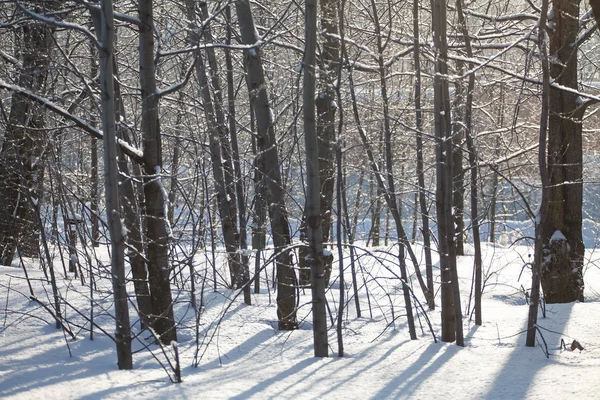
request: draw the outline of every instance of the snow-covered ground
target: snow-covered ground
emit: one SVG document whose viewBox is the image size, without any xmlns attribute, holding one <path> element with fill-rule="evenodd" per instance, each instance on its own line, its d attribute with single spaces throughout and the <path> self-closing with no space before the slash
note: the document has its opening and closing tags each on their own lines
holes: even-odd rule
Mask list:
<svg viewBox="0 0 600 400">
<path fill-rule="evenodd" d="M 262 293 L 253 297 L 254 306 L 243 306 L 240 295 L 231 303 L 235 293 L 224 289 L 213 292 L 211 281 L 205 286 L 197 336 L 195 319 L 187 284 L 177 295 L 176 313 L 180 324 L 178 334 L 183 383 L 173 385 L 159 362 L 166 364 L 165 353 L 172 360 L 171 349 L 162 350 L 149 342 L 149 332 L 142 332 L 134 341 L 134 370 L 118 371 L 113 342 L 96 327 L 90 341 L 89 324 L 74 308 L 89 318 L 91 301 L 88 286 L 83 286 L 78 279 L 67 280 L 60 274 L 60 292 L 65 301 L 62 308 L 78 340 L 73 340 L 55 327 L 52 316 L 37 303 L 29 300 L 29 289 L 21 267 L 0 267 L 0 399 L 118 399 L 141 398 L 164 399 L 309 399 L 322 398 L 365 399 L 370 398 L 461 399 L 599 399 L 600 392 L 600 257 L 589 251 L 587 261 L 585 303 L 547 306 L 547 318 L 540 317 L 539 324 L 550 355 L 546 357 L 543 347 L 525 348 L 525 331 L 528 308 L 523 290 L 530 287 L 530 273 L 524 266 L 530 248 L 485 246 L 486 284 L 483 305 L 484 324 L 478 328 L 468 318 L 464 318 L 465 348 L 433 341 L 423 314 L 419 315 L 419 340 L 409 340 L 399 282 L 381 264 L 366 256 L 360 258 L 359 276 L 362 317 L 357 319 L 352 297 L 344 319 L 344 358 L 337 357 L 337 339 L 334 327 L 330 331 L 330 358 L 320 359 L 313 358 L 308 292 L 302 297 L 298 315 L 303 321 L 299 330 L 292 332 L 276 331 L 275 293 L 267 293 L 264 281 Z M 93 296 L 95 322 L 109 333 L 113 332 L 110 286 L 106 273 Z M 36 298 L 48 305 L 52 303 L 51 287 L 45 283 L 39 265 L 31 263 L 27 268 Z M 464 256 L 459 261 L 464 312 L 467 308 L 472 272 L 472 257 Z M 339 285 L 335 280 L 328 295 L 330 310 L 336 316 Z M 569 344 L 576 338 L 586 350 L 560 350 L 561 338 Z M 438 309 L 427 313 L 438 337 L 441 328 Z M 198 282 L 196 294 L 200 299 L 202 284 Z M 198 260 L 200 275 L 206 264 Z M 140 333 L 136 322 L 132 332 Z"/>
</svg>

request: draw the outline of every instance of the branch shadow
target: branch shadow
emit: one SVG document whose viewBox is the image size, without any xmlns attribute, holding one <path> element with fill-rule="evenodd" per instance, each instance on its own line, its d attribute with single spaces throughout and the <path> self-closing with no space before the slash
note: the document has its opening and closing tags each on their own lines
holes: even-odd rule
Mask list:
<svg viewBox="0 0 600 400">
<path fill-rule="evenodd" d="M 493 382 L 489 385 L 489 389 L 487 395 L 481 398 L 491 400 L 501 398 L 526 398 L 530 387 L 536 377 L 537 373 L 553 361 L 549 360 L 545 362 L 542 360 L 546 357 L 539 348 L 528 348 L 524 346 L 525 336 L 521 334 L 520 339 L 523 344 L 515 346 L 509 358 Z M 569 319 L 574 303 L 560 304 L 560 317 L 555 319 L 549 318 L 538 318 L 538 324 L 542 323 L 552 326 L 552 330 L 556 332 L 562 332 Z M 544 333 L 545 339 L 548 346 L 552 346 L 552 342 L 549 340 L 550 334 Z M 539 331 L 536 336 L 537 343 L 541 345 Z M 527 320 L 525 320 L 523 330 L 527 330 Z"/>
</svg>

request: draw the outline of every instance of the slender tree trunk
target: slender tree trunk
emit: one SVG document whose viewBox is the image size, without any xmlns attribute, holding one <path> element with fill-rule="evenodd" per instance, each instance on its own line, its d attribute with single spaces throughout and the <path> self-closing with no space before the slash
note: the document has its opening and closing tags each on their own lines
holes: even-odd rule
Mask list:
<svg viewBox="0 0 600 400">
<path fill-rule="evenodd" d="M 429 223 L 429 210 L 427 204 L 425 189 L 424 164 L 423 157 L 423 122 L 421 106 L 421 72 L 419 34 L 419 0 L 413 0 L 413 56 L 415 73 L 414 88 L 415 116 L 416 131 L 417 172 L 419 203 L 422 222 L 422 230 L 427 284 L 427 288 L 430 293 L 434 293 L 433 272 L 433 266 L 431 254 L 431 243 Z M 435 296 L 430 296 L 428 304 L 430 310 L 435 309 Z"/>
<path fill-rule="evenodd" d="M 316 98 L 318 147 L 319 165 L 319 177 L 321 184 L 320 206 L 322 218 L 323 241 L 328 243 L 331 239 L 331 213 L 334 190 L 335 172 L 333 144 L 335 140 L 335 116 L 337 108 L 335 97 L 334 83 L 338 77 L 338 66 L 340 55 L 338 35 L 339 18 L 338 1 L 334 0 L 322 0 L 319 2 L 320 8 L 320 18 L 322 33 L 322 48 L 320 64 L 319 92 Z"/>
<path fill-rule="evenodd" d="M 197 50 L 195 56 L 195 68 L 208 127 L 211 159 L 213 174 L 216 190 L 218 207 L 225 246 L 228 256 L 231 283 L 232 287 L 240 288 L 243 284 L 243 273 L 240 265 L 241 260 L 239 252 L 239 234 L 236 220 L 237 214 L 235 202 L 235 191 L 233 183 L 233 170 L 231 158 L 231 149 L 227 140 L 227 129 L 223 112 L 223 102 L 220 92 L 220 83 L 212 69 L 204 62 L 204 56 L 201 51 Z M 187 0 L 186 5 L 191 31 L 197 32 L 195 4 L 192 0 Z M 191 38 L 191 43 L 198 43 L 201 38 L 192 33 Z M 204 27 L 203 34 L 210 37 L 210 30 Z M 213 52 L 207 52 L 209 63 L 214 56 Z M 212 78 L 209 83 L 208 75 Z M 214 89 L 211 93 L 211 84 Z M 216 64 L 211 68 L 216 68 Z"/>
<path fill-rule="evenodd" d="M 279 329 L 284 330 L 292 330 L 297 328 L 298 324 L 296 314 L 296 278 L 293 266 L 293 260 L 290 252 L 287 248 L 291 243 L 290 230 L 285 202 L 285 193 L 282 183 L 275 131 L 275 123 L 269 101 L 260 51 L 260 47 L 256 46 L 244 52 L 244 61 L 247 72 L 247 83 L 253 109 L 256 116 L 257 128 L 257 141 L 259 153 L 258 168 L 265 179 L 266 183 L 271 228 L 276 256 L 278 290 L 277 297 Z M 247 45 L 255 45 L 261 39 L 257 36 L 249 0 L 240 0 L 235 3 L 239 23 L 242 42 Z"/>
<path fill-rule="evenodd" d="M 316 54 L 317 20 L 317 0 L 305 0 L 305 50 L 303 67 L 304 73 L 303 94 L 304 128 L 306 159 L 306 221 L 307 235 L 310 251 L 310 257 L 309 261 L 311 276 L 314 353 L 315 357 L 328 357 L 327 323 L 323 250 L 323 219 L 320 208 L 321 202 L 321 186 L 319 174 L 320 169 L 319 150 L 315 112 Z"/>
<path fill-rule="evenodd" d="M 549 118 L 550 70 L 548 56 L 545 41 L 546 31 L 541 29 L 538 33 L 538 43 L 537 43 L 541 58 L 543 83 L 542 90 L 539 138 L 538 159 L 542 189 L 542 196 L 538 214 L 535 220 L 535 240 L 534 261 L 532 265 L 532 282 L 528 318 L 528 326 L 526 340 L 526 346 L 531 347 L 535 347 L 535 339 L 537 331 L 537 319 L 540 293 L 541 271 L 544 267 L 544 257 L 543 228 L 544 220 L 548 217 L 549 201 L 548 193 L 549 179 L 546 155 L 546 148 Z M 541 13 L 539 22 L 541 26 L 547 26 L 548 0 L 542 0 Z"/>
<path fill-rule="evenodd" d="M 252 142 L 252 146 L 253 154 L 255 158 L 253 167 L 254 169 L 254 175 L 253 179 L 254 185 L 254 211 L 252 227 L 252 248 L 256 251 L 255 258 L 254 281 L 254 293 L 260 293 L 260 271 L 262 266 L 261 257 L 266 245 L 266 192 L 265 184 L 261 173 L 259 169 L 259 163 L 258 151 L 256 147 L 256 141 L 253 135 Z M 254 118 L 251 114 L 251 132 L 255 132 L 254 125 Z"/>
<path fill-rule="evenodd" d="M 478 326 L 482 324 L 482 310 L 481 306 L 482 288 L 482 259 L 480 239 L 478 207 L 478 194 L 477 181 L 479 169 L 477 161 L 477 150 L 474 143 L 472 120 L 473 96 L 475 84 L 475 77 L 474 72 L 471 72 L 468 77 L 468 83 L 466 89 L 464 116 L 464 129 L 468 151 L 468 156 L 470 171 L 470 184 L 471 222 L 473 233 L 474 257 L 475 283 L 475 322 Z M 466 53 L 468 58 L 472 59 L 473 55 L 470 37 L 464 15 L 462 0 L 456 0 L 456 6 L 459 25 L 465 44 Z M 470 71 L 474 71 L 474 64 L 469 61 L 468 66 Z"/>
<path fill-rule="evenodd" d="M 170 269 L 168 257 L 169 234 L 167 228 L 165 205 L 166 200 L 161 181 L 162 151 L 158 112 L 158 99 L 156 91 L 156 86 L 154 62 L 153 0 L 139 0 L 138 9 L 140 22 L 139 31 L 139 49 L 140 83 L 142 98 L 142 119 L 144 172 L 144 188 L 146 211 L 146 228 L 149 280 L 153 315 L 152 325 L 159 338 L 165 345 L 177 340 L 173 309 L 173 304 L 170 283 Z"/>
<path fill-rule="evenodd" d="M 116 323 L 115 336 L 119 369 L 132 369 L 132 360 L 130 323 L 128 309 L 128 301 L 126 288 L 124 259 L 125 239 L 122 226 L 119 199 L 119 174 L 117 162 L 117 146 L 115 114 L 115 95 L 113 77 L 113 37 L 114 33 L 112 0 L 101 0 L 101 28 L 99 39 L 101 46 L 99 51 L 100 61 L 100 78 L 102 113 L 102 125 L 104 137 L 104 171 L 107 217 L 111 241 L 111 256 L 112 280 L 115 303 L 115 317 Z"/>
<path fill-rule="evenodd" d="M 463 162 L 463 155 L 462 144 L 465 136 L 466 104 L 467 89 L 460 78 L 455 84 L 455 98 L 453 103 L 452 146 L 453 185 L 453 220 L 456 248 L 456 253 L 460 256 L 464 255 L 464 236 L 465 232 L 464 213 L 464 196 L 465 192 Z M 458 74 L 462 75 L 464 72 L 464 63 L 458 59 L 457 64 Z"/>
<path fill-rule="evenodd" d="M 181 109 L 177 109 L 176 119 L 174 133 L 174 141 L 171 168 L 171 176 L 168 197 L 168 203 L 167 218 L 171 227 L 175 224 L 175 213 L 177 197 L 177 189 L 179 180 L 180 156 L 182 142 L 180 136 L 181 132 L 183 129 L 182 123 L 183 117 L 183 112 Z M 184 97 L 183 95 L 183 91 L 179 91 L 179 101 L 183 104 Z"/>
<path fill-rule="evenodd" d="M 251 290 L 249 282 L 250 278 L 249 265 L 249 258 L 247 252 L 247 238 L 246 197 L 244 191 L 237 132 L 235 110 L 235 88 L 233 74 L 233 64 L 230 49 L 225 49 L 225 56 L 227 72 L 228 115 L 229 131 L 231 138 L 231 146 L 233 161 L 233 165 L 235 180 L 235 192 L 237 200 L 237 208 L 239 219 L 239 244 L 241 252 L 242 280 L 244 287 L 244 300 L 246 304 L 251 304 Z M 225 11 L 227 22 L 227 32 L 226 43 L 230 44 L 232 35 L 231 22 L 231 13 L 230 6 L 227 6 Z"/>
<path fill-rule="evenodd" d="M 90 212 L 91 234 L 91 243 L 93 247 L 99 247 L 99 187 L 98 164 L 98 139 L 91 137 L 91 152 L 90 156 L 91 160 L 90 183 Z M 98 72 L 98 67 L 97 58 L 92 57 L 90 72 L 92 76 L 96 76 Z M 97 55 L 96 47 L 92 44 L 90 44 L 90 51 L 92 55 Z M 90 123 L 95 126 L 97 122 L 93 116 Z"/>
</svg>

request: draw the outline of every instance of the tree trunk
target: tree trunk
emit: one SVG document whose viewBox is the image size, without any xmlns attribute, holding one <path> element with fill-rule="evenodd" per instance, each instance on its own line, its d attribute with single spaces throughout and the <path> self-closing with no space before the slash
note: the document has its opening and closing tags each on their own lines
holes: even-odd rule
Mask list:
<svg viewBox="0 0 600 400">
<path fill-rule="evenodd" d="M 441 0 L 434 0 L 432 13 L 436 56 L 434 87 L 434 129 L 436 140 L 436 207 L 437 213 L 441 277 L 442 335 L 442 341 L 449 342 L 456 340 L 458 345 L 463 345 L 462 316 L 460 312 L 460 297 L 458 291 L 458 282 L 456 274 L 456 245 L 454 233 L 452 210 L 452 193 L 453 183 L 451 126 L 450 119 L 450 103 L 447 77 L 448 73 L 447 65 L 446 14 L 446 2 Z"/>
<path fill-rule="evenodd" d="M 310 252 L 309 258 L 312 292 L 312 304 L 314 353 L 315 357 L 328 357 L 327 323 L 323 250 L 323 217 L 320 209 L 322 194 L 319 174 L 320 170 L 319 147 L 315 114 L 316 50 L 317 22 L 317 0 L 305 0 L 305 50 L 303 68 L 304 73 L 303 94 L 304 128 L 306 160 L 306 205 L 305 209 L 307 234 Z"/>
<path fill-rule="evenodd" d="M 227 73 L 228 121 L 229 125 L 229 132 L 231 139 L 231 146 L 233 161 L 233 165 L 235 180 L 235 192 L 237 200 L 237 208 L 239 219 L 239 245 L 241 253 L 242 282 L 244 289 L 244 302 L 249 305 L 251 302 L 251 296 L 249 262 L 249 257 L 247 253 L 247 229 L 246 206 L 246 196 L 244 192 L 244 188 L 241 167 L 236 123 L 235 104 L 235 87 L 233 73 L 233 64 L 230 49 L 225 49 L 225 54 Z M 225 10 L 227 22 L 227 32 L 226 43 L 230 44 L 232 34 L 230 5 Z"/>
<path fill-rule="evenodd" d="M 246 80 L 257 123 L 257 143 L 259 152 L 258 169 L 265 179 L 267 190 L 267 201 L 271 223 L 271 228 L 276 256 L 278 290 L 277 297 L 279 330 L 292 330 L 297 328 L 298 324 L 296 314 L 296 280 L 291 253 L 287 248 L 291 243 L 290 230 L 285 202 L 285 194 L 282 183 L 273 115 L 269 102 L 261 56 L 259 46 L 244 51 L 244 61 L 247 72 Z M 254 45 L 261 39 L 257 36 L 249 0 L 240 0 L 235 3 L 239 23 L 242 42 L 247 45 Z"/>
<path fill-rule="evenodd" d="M 212 70 L 216 68 L 216 61 L 212 60 L 212 68 L 204 63 L 204 56 L 201 51 L 197 50 L 195 56 L 195 67 L 209 132 L 210 151 L 214 181 L 216 187 L 218 207 L 225 246 L 228 256 L 231 283 L 232 287 L 238 288 L 242 286 L 244 281 L 239 251 L 239 234 L 236 221 L 237 214 L 235 201 L 236 197 L 233 181 L 233 170 L 231 158 L 231 149 L 227 140 L 227 129 L 223 112 L 223 103 L 219 81 Z M 195 5 L 193 1 L 186 0 L 187 14 L 192 32 L 197 32 Z M 210 41 L 210 30 L 204 27 L 205 40 Z M 191 43 L 198 43 L 200 38 L 192 34 Z M 214 56 L 214 52 L 210 50 L 207 54 L 210 63 Z M 207 4 L 203 3 L 201 10 L 205 8 Z M 208 74 L 212 78 L 209 83 Z M 207 13 L 206 9 L 203 13 Z"/>
<path fill-rule="evenodd" d="M 44 125 L 44 108 L 40 105 L 21 94 L 14 92 L 8 122 L 0 155 L 0 203 L 2 207 L 0 213 L 0 262 L 4 265 L 11 265 L 17 247 L 21 256 L 32 257 L 39 255 L 39 227 L 36 222 L 35 211 L 29 197 L 36 203 L 39 199 L 43 170 L 42 157 L 48 142 L 48 133 L 43 131 Z M 40 21 L 33 21 L 25 24 L 18 33 L 22 35 L 20 46 L 22 65 L 18 80 L 18 85 L 35 93 L 43 92 L 45 88 L 50 60 L 50 50 L 53 46 L 52 29 Z"/>
<path fill-rule="evenodd" d="M 153 13 L 153 0 L 140 0 L 138 4 L 139 19 L 141 23 L 139 27 L 139 49 L 140 83 L 142 98 L 142 113 L 141 117 L 143 137 L 144 181 L 144 189 L 146 209 L 146 227 L 149 280 L 152 304 L 152 325 L 162 343 L 167 344 L 177 340 L 176 330 L 173 312 L 173 304 L 170 283 L 170 269 L 168 257 L 168 249 L 169 237 L 165 212 L 165 197 L 161 180 L 162 154 L 158 112 L 158 98 L 156 92 L 156 86 L 154 62 Z"/>
<path fill-rule="evenodd" d="M 91 245 L 94 247 L 99 247 L 99 187 L 98 164 L 98 139 L 91 137 L 91 152 L 90 156 L 91 160 L 90 183 L 90 213 L 91 235 Z M 97 57 L 92 57 L 91 62 L 90 72 L 92 76 L 96 76 L 98 72 L 97 52 L 94 44 L 90 44 L 90 52 Z M 96 117 L 92 115 L 90 123 L 94 126 L 97 124 Z"/>
<path fill-rule="evenodd" d="M 474 256 L 474 264 L 475 280 L 474 284 L 475 300 L 475 321 L 476 325 L 482 325 L 482 309 L 481 305 L 482 291 L 482 258 L 480 240 L 478 206 L 478 194 L 477 181 L 479 169 L 477 158 L 477 151 L 474 142 L 472 123 L 473 95 L 475 83 L 475 76 L 473 71 L 468 75 L 468 82 L 465 95 L 464 124 L 464 129 L 468 152 L 468 156 L 470 171 L 470 184 L 471 222 L 473 234 Z M 456 6 L 459 25 L 465 44 L 466 53 L 468 58 L 472 60 L 473 55 L 470 37 L 464 15 L 462 0 L 456 0 Z M 475 69 L 473 62 L 469 62 L 468 67 L 471 72 Z"/>
<path fill-rule="evenodd" d="M 415 115 L 416 135 L 416 143 L 417 163 L 416 168 L 418 184 L 418 188 L 419 204 L 422 222 L 423 248 L 424 246 L 427 289 L 430 293 L 435 293 L 433 279 L 433 266 L 431 254 L 431 240 L 429 224 L 429 210 L 427 204 L 425 185 L 423 154 L 423 126 L 421 104 L 421 69 L 420 56 L 419 33 L 419 0 L 413 0 L 413 54 L 415 75 L 414 88 Z M 428 304 L 430 310 L 435 309 L 435 296 L 431 295 L 429 299 Z"/>
<path fill-rule="evenodd" d="M 323 242 L 331 241 L 331 214 L 335 177 L 335 170 L 333 146 L 335 139 L 335 116 L 337 108 L 335 97 L 334 83 L 337 79 L 338 65 L 340 56 L 338 34 L 338 2 L 334 0 L 323 0 L 319 2 L 321 15 L 322 43 L 322 50 L 320 64 L 319 92 L 316 98 L 317 125 L 319 168 L 319 177 L 321 184 L 320 208 L 322 217 Z"/>
<path fill-rule="evenodd" d="M 113 77 L 113 37 L 114 33 L 112 0 L 101 0 L 101 30 L 99 36 L 99 41 L 101 45 L 99 52 L 100 60 L 100 79 L 102 114 L 102 125 L 104 137 L 104 173 L 107 217 L 111 241 L 111 266 L 113 290 L 115 302 L 115 317 L 116 323 L 115 336 L 119 369 L 132 369 L 131 338 L 125 275 L 124 255 L 125 243 L 125 237 L 122 226 L 119 199 L 119 172 L 117 162 L 117 146 L 115 112 L 115 95 Z"/>
<path fill-rule="evenodd" d="M 535 340 L 537 332 L 537 319 L 540 294 L 540 282 L 541 278 L 540 274 L 544 266 L 544 249 L 542 229 L 544 222 L 548 215 L 549 201 L 548 203 L 549 179 L 546 155 L 546 148 L 548 125 L 550 86 L 550 73 L 549 61 L 545 41 L 546 31 L 541 29 L 538 33 L 538 47 L 541 58 L 542 70 L 542 81 L 541 108 L 539 136 L 538 159 L 542 189 L 542 196 L 538 214 L 535 219 L 535 238 L 534 261 L 532 265 L 532 284 L 531 289 L 526 340 L 526 346 L 531 347 L 535 347 Z M 541 7 L 541 16 L 539 22 L 542 26 L 547 26 L 548 0 L 543 0 Z"/>
<path fill-rule="evenodd" d="M 583 107 L 576 93 L 568 92 L 551 86 L 549 97 L 549 120 L 547 166 L 549 179 L 548 198 L 548 211 L 542 223 L 542 235 L 545 262 L 541 270 L 541 282 L 546 303 L 564 303 L 584 300 L 583 266 L 584 254 L 584 244 L 582 238 L 582 204 L 583 188 L 582 165 L 582 125 Z M 578 86 L 577 46 L 572 46 L 577 40 L 579 25 L 579 0 L 555 0 L 553 4 L 553 17 L 548 23 L 554 28 L 548 30 L 550 38 L 549 58 L 557 61 L 550 63 L 550 78 L 555 84 L 577 90 Z"/>
<path fill-rule="evenodd" d="M 464 199 L 465 189 L 464 182 L 463 157 L 462 144 L 465 136 L 466 108 L 466 103 L 467 89 L 460 78 L 455 84 L 455 96 L 453 104 L 452 144 L 453 188 L 453 208 L 454 232 L 456 244 L 456 251 L 457 255 L 464 255 L 464 235 L 465 231 L 464 214 Z M 460 59 L 456 62 L 458 75 L 464 74 L 464 64 Z"/>
</svg>

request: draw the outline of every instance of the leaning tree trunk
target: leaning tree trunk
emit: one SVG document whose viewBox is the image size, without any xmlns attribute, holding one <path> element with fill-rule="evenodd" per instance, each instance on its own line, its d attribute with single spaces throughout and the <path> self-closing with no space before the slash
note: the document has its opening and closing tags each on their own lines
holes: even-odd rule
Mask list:
<svg viewBox="0 0 600 400">
<path fill-rule="evenodd" d="M 297 328 L 298 324 L 296 314 L 296 280 L 291 253 L 287 248 L 291 243 L 290 230 L 285 202 L 285 194 L 282 183 L 273 115 L 269 102 L 259 45 L 249 0 L 240 0 L 235 3 L 239 23 L 242 42 L 247 45 L 257 45 L 244 52 L 244 61 L 247 72 L 246 80 L 257 123 L 257 142 L 259 153 L 258 168 L 260 173 L 265 177 L 267 189 L 267 201 L 271 223 L 271 228 L 276 255 L 278 289 L 277 298 L 279 329 L 284 330 L 292 330 Z"/>
<path fill-rule="evenodd" d="M 168 344 L 177 340 L 176 330 L 173 312 L 173 304 L 170 283 L 170 270 L 168 256 L 168 247 L 169 239 L 165 209 L 165 200 L 161 179 L 162 156 L 161 141 L 158 112 L 158 97 L 156 91 L 156 86 L 154 62 L 153 0 L 139 0 L 138 9 L 140 22 L 139 31 L 139 50 L 140 82 L 142 98 L 142 113 L 141 117 L 143 137 L 144 183 L 144 191 L 146 203 L 146 230 L 149 280 L 152 305 L 152 325 L 161 342 Z"/>
<path fill-rule="evenodd" d="M 220 81 L 215 70 L 217 66 L 213 49 L 207 51 L 208 66 L 204 59 L 204 54 L 198 49 L 195 53 L 195 68 L 209 131 L 209 139 L 213 176 L 216 188 L 217 199 L 225 246 L 227 253 L 232 287 L 241 288 L 244 282 L 239 249 L 239 234 L 236 219 L 237 214 L 235 201 L 236 197 L 233 178 L 232 153 L 227 137 L 227 129 L 223 109 Z M 190 30 L 194 32 L 198 31 L 196 20 L 196 5 L 192 0 L 186 0 L 187 15 L 190 22 Z M 203 31 L 206 41 L 211 41 L 210 29 L 206 26 Z M 190 35 L 190 39 L 193 44 L 197 44 L 201 38 L 194 33 Z M 205 3 L 200 6 L 202 14 L 208 14 Z"/>
<path fill-rule="evenodd" d="M 427 285 L 427 289 L 430 293 L 434 294 L 433 271 L 433 266 L 431 254 L 431 237 L 429 225 L 429 209 L 427 205 L 424 170 L 423 151 L 423 130 L 421 103 L 421 68 L 419 38 L 419 0 L 413 0 L 413 23 L 414 47 L 413 51 L 415 75 L 414 92 L 415 112 L 417 164 L 416 168 L 418 183 L 419 206 L 422 220 L 422 229 Z M 431 295 L 429 299 L 428 304 L 430 310 L 435 309 L 435 296 Z"/>
<path fill-rule="evenodd" d="M 113 77 L 113 37 L 114 33 L 112 0 L 102 0 L 100 15 L 101 28 L 99 36 L 100 79 L 104 152 L 104 174 L 107 218 L 111 242 L 111 264 L 112 280 L 115 304 L 115 320 L 116 324 L 115 337 L 119 369 L 132 369 L 132 361 L 130 322 L 128 310 L 128 300 L 126 288 L 124 255 L 125 245 L 125 237 L 122 225 L 119 200 L 119 173 L 117 161 L 117 144 L 115 114 L 115 95 Z"/>
<path fill-rule="evenodd" d="M 578 30 L 579 0 L 554 0 L 553 5 L 553 15 L 548 24 L 554 28 L 549 30 L 549 58 L 556 61 L 550 63 L 550 78 L 557 85 L 573 89 L 573 93 L 552 86 L 549 95 L 549 123 L 547 165 L 549 181 L 548 196 L 548 211 L 543 220 L 541 230 L 544 253 L 544 264 L 541 269 L 541 280 L 545 301 L 549 303 L 563 303 L 584 300 L 583 266 L 584 254 L 584 244 L 582 238 L 582 197 L 583 193 L 582 160 L 582 123 L 583 107 L 576 93 L 578 86 L 577 46 L 572 45 L 577 42 Z"/>
<path fill-rule="evenodd" d="M 465 135 L 468 151 L 468 156 L 470 172 L 470 182 L 471 218 L 471 222 L 473 234 L 475 282 L 474 281 L 475 315 L 475 322 L 478 326 L 482 324 L 482 311 L 481 307 L 482 289 L 482 259 L 480 239 L 478 207 L 478 189 L 477 184 L 479 168 L 477 161 L 477 151 L 474 143 L 474 139 L 472 121 L 473 95 L 475 83 L 474 64 L 469 62 L 468 67 L 471 72 L 468 77 L 468 82 L 466 90 L 464 117 L 464 127 Z M 468 58 L 473 59 L 473 54 L 471 42 L 463 9 L 463 0 L 456 0 L 456 6 L 459 25 L 465 44 L 465 50 Z"/>
</svg>

